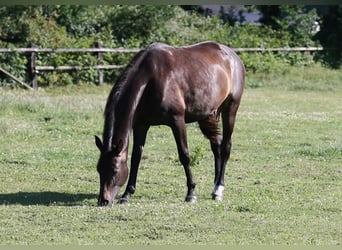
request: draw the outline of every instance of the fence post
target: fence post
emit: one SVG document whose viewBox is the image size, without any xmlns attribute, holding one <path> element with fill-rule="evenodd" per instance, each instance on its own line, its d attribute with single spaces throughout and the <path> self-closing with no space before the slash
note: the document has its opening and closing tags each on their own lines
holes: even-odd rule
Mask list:
<svg viewBox="0 0 342 250">
<path fill-rule="evenodd" d="M 103 53 L 101 52 L 97 52 L 97 64 L 98 66 L 102 66 L 103 64 Z M 103 71 L 102 69 L 98 69 L 98 84 L 99 86 L 103 85 Z M 103 48 L 103 46 L 102 42 L 99 41 L 95 43 L 95 47 L 98 48 Z"/>
<path fill-rule="evenodd" d="M 28 81 L 29 85 L 32 86 L 33 89 L 37 90 L 38 88 L 37 80 L 36 61 L 36 52 L 32 51 L 33 52 L 28 52 L 27 57 L 27 63 Z M 34 43 L 30 43 L 29 47 L 31 48 L 35 48 L 36 47 Z"/>
</svg>

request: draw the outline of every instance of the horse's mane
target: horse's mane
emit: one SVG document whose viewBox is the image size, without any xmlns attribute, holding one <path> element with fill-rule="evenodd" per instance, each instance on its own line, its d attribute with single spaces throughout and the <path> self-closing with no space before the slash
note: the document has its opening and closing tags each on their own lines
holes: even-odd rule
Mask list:
<svg viewBox="0 0 342 250">
<path fill-rule="evenodd" d="M 146 50 L 142 50 L 137 53 L 125 68 L 118 78 L 108 97 L 104 112 L 105 122 L 104 121 L 103 140 L 103 144 L 106 150 L 110 151 L 112 146 L 112 141 L 114 124 L 115 120 L 115 112 L 116 106 L 121 95 L 123 93 L 131 71 L 137 68 L 138 63 L 137 63 L 142 56 Z"/>
</svg>

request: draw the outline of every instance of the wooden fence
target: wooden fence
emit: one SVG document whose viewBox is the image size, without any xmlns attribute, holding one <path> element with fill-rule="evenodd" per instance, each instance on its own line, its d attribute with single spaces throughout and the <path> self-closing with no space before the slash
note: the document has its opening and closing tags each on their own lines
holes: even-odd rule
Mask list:
<svg viewBox="0 0 342 250">
<path fill-rule="evenodd" d="M 19 52 L 26 56 L 28 61 L 27 66 L 28 83 L 24 82 L 2 68 L 0 64 L 0 71 L 29 89 L 38 89 L 37 74 L 40 71 L 48 71 L 71 70 L 79 70 L 96 69 L 98 72 L 98 85 L 103 85 L 103 70 L 123 68 L 126 65 L 103 65 L 103 53 L 135 53 L 141 50 L 140 48 L 103 48 L 102 43 L 97 41 L 94 48 L 55 48 L 57 49 L 49 48 L 37 48 L 33 45 L 29 48 L 0 48 L 0 53 Z M 38 53 L 93 53 L 97 58 L 97 65 L 93 66 L 80 66 L 66 65 L 62 66 L 36 65 L 36 58 Z M 233 48 L 237 52 L 265 52 L 270 51 L 274 52 L 279 51 L 285 51 L 289 52 L 294 51 L 301 51 L 303 52 L 320 51 L 324 49 L 321 47 L 297 47 L 295 48 Z"/>
</svg>

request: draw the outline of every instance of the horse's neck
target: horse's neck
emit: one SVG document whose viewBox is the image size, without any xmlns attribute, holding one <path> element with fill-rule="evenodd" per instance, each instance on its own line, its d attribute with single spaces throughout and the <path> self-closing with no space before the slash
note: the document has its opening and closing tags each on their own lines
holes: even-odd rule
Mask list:
<svg viewBox="0 0 342 250">
<path fill-rule="evenodd" d="M 143 81 L 140 77 L 140 81 L 135 83 L 134 85 L 128 86 L 122 94 L 116 106 L 115 115 L 114 133 L 113 134 L 112 145 L 117 145 L 121 139 L 124 143 L 124 148 L 128 147 L 129 137 L 131 129 L 132 129 L 133 121 L 136 109 L 140 101 L 142 95 L 146 86 L 147 81 Z"/>
</svg>

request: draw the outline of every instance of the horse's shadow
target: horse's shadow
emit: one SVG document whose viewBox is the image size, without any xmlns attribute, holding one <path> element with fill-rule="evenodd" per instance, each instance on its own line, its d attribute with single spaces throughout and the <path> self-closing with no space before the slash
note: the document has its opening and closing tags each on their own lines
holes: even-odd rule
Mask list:
<svg viewBox="0 0 342 250">
<path fill-rule="evenodd" d="M 44 191 L 42 192 L 23 192 L 0 194 L 0 205 L 22 205 L 27 206 L 31 205 L 60 206 L 74 206 L 91 205 L 95 204 L 93 200 L 97 198 L 95 194 L 75 193 L 74 194 L 70 193 L 65 193 L 49 191 Z"/>
</svg>

